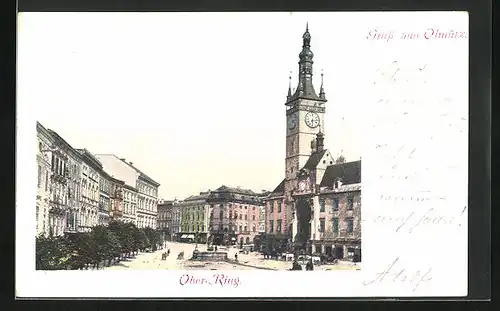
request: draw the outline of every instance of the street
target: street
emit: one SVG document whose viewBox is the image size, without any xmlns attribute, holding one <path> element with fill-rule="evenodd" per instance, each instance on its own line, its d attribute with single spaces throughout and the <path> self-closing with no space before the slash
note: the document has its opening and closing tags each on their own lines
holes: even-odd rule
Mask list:
<svg viewBox="0 0 500 311">
<path fill-rule="evenodd" d="M 133 259 L 122 261 L 114 266 L 106 267 L 105 270 L 122 270 L 126 269 L 143 270 L 157 269 L 164 270 L 254 270 L 258 269 L 269 270 L 287 270 L 291 268 L 293 262 L 289 262 L 268 259 L 264 260 L 262 254 L 256 252 L 247 254 L 238 253 L 240 250 L 235 247 L 227 249 L 229 260 L 234 261 L 236 252 L 238 255 L 238 262 L 217 262 L 189 261 L 195 248 L 195 244 L 171 242 L 167 242 L 166 248 L 150 253 L 140 253 Z M 352 264 L 341 264 L 339 265 L 327 265 L 315 266 L 315 270 L 356 270 L 360 268 Z M 161 254 L 166 251 L 170 248 L 170 254 L 166 260 L 161 260 Z M 206 251 L 206 244 L 198 244 L 199 251 Z M 184 259 L 178 261 L 177 256 L 182 251 L 184 251 Z"/>
</svg>

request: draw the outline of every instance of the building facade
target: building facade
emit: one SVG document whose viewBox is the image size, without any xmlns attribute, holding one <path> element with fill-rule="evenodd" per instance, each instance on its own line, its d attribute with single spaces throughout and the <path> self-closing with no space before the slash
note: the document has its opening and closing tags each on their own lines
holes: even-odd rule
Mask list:
<svg viewBox="0 0 500 311">
<path fill-rule="evenodd" d="M 137 224 L 136 218 L 137 202 L 138 193 L 137 189 L 129 185 L 125 184 L 123 187 L 123 212 L 122 219 L 124 222 Z"/>
<path fill-rule="evenodd" d="M 110 197 L 111 203 L 110 220 L 122 220 L 123 215 L 124 211 L 124 194 L 123 196 L 124 190 L 125 182 L 121 180 L 116 179 L 110 176 L 110 184 L 111 188 Z"/>
<path fill-rule="evenodd" d="M 181 224 L 182 220 L 181 215 L 181 210 L 180 206 L 182 202 L 175 199 L 172 203 L 172 224 L 171 235 L 173 240 L 178 241 L 180 240 L 181 234 Z"/>
<path fill-rule="evenodd" d="M 38 122 L 37 123 L 37 144 L 38 142 L 37 151 L 37 186 L 36 209 L 36 234 L 46 236 L 50 233 L 49 218 L 50 202 L 52 199 L 51 193 L 52 187 L 51 183 L 52 177 L 51 155 L 53 146 L 53 139 L 49 131 Z"/>
<path fill-rule="evenodd" d="M 96 157 L 103 165 L 104 170 L 113 178 L 124 181 L 123 192 L 124 199 L 123 204 L 123 221 L 133 221 L 139 227 L 147 227 L 156 228 L 157 216 L 158 189 L 160 184 L 134 166 L 132 162 L 128 161 L 124 158 L 120 158 L 113 154 L 95 154 Z"/>
<path fill-rule="evenodd" d="M 142 228 L 145 227 L 156 228 L 157 222 L 158 189 L 158 187 L 161 185 L 140 171 L 136 169 L 140 174 L 137 183 L 138 195 L 137 210 L 137 221 L 138 227 Z"/>
<path fill-rule="evenodd" d="M 80 177 L 81 161 L 80 154 L 61 137 L 55 131 L 48 129 L 53 141 L 53 150 L 51 154 L 52 180 L 51 178 L 52 194 L 52 208 L 49 214 L 50 230 L 53 235 L 62 235 L 66 232 L 76 232 L 78 229 L 78 214 L 80 210 L 80 202 L 81 188 Z"/>
<path fill-rule="evenodd" d="M 107 226 L 110 220 L 110 216 L 112 209 L 112 202 L 111 198 L 112 194 L 112 189 L 111 176 L 107 174 L 103 169 L 100 173 L 99 194 L 99 213 L 98 224 L 101 225 Z"/>
<path fill-rule="evenodd" d="M 173 235 L 172 232 L 172 223 L 173 201 L 168 201 L 160 200 L 157 209 L 158 213 L 157 220 L 157 229 L 163 232 L 165 240 L 172 240 Z"/>
<path fill-rule="evenodd" d="M 217 245 L 226 244 L 251 244 L 259 233 L 261 209 L 263 204 L 257 193 L 247 189 L 235 188 L 231 188 L 224 185 L 211 192 L 207 200 L 210 205 L 210 219 L 209 224 L 210 242 Z"/>
<path fill-rule="evenodd" d="M 82 190 L 81 196 L 80 221 L 79 227 L 81 228 L 81 231 L 90 231 L 95 226 L 99 224 L 99 204 L 101 195 L 100 194 L 100 185 L 101 173 L 103 169 L 102 163 L 96 158 L 86 149 L 77 149 L 81 156 L 82 160 L 81 180 Z"/>
<path fill-rule="evenodd" d="M 180 227 L 180 241 L 190 241 L 200 243 L 207 243 L 210 210 L 210 206 L 207 202 L 210 192 L 206 192 L 200 192 L 199 195 L 191 196 L 180 202 L 179 207 L 181 216 Z"/>
<path fill-rule="evenodd" d="M 290 83 L 286 100 L 286 126 L 285 177 L 266 199 L 266 234 L 277 240 L 281 248 L 298 249 L 313 253 L 333 253 L 340 258 L 350 258 L 351 250 L 356 249 L 360 259 L 360 227 L 358 221 L 360 213 L 361 166 L 360 161 L 340 164 L 336 164 L 330 152 L 324 148 L 324 120 L 326 99 L 322 80 L 319 93 L 317 94 L 312 83 L 314 55 L 310 48 L 311 36 L 307 26 L 303 38 L 303 45 L 299 57 L 299 76 L 297 89 L 292 92 Z M 331 178 L 343 180 L 343 169 L 355 170 L 358 177 L 348 182 L 357 186 L 346 186 L 349 194 L 344 198 L 353 209 L 344 214 L 331 210 L 332 214 L 328 214 L 326 202 L 334 202 L 325 198 L 344 190 L 328 190 Z M 343 228 L 349 231 L 349 239 L 344 235 L 332 233 L 335 228 Z M 322 186 L 323 178 L 328 178 Z"/>
</svg>

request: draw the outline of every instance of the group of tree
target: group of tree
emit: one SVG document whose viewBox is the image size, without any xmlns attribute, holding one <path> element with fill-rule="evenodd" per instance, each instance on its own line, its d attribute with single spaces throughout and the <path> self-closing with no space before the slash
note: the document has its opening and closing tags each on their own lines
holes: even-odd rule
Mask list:
<svg viewBox="0 0 500 311">
<path fill-rule="evenodd" d="M 112 221 L 106 226 L 94 226 L 90 232 L 82 232 L 67 234 L 63 236 L 40 236 L 36 238 L 36 270 L 65 270 L 69 269 L 76 270 L 81 269 L 98 268 L 103 264 L 107 266 L 136 255 L 140 251 L 144 251 L 148 249 L 154 251 L 162 247 L 164 242 L 162 233 L 154 229 L 148 227 L 144 228 L 138 228 L 132 223 L 126 223 L 119 221 Z"/>
</svg>

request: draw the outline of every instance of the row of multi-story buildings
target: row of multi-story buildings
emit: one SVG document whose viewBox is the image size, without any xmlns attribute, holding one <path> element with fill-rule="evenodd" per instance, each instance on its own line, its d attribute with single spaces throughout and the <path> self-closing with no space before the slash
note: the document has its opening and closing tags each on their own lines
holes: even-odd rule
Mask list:
<svg viewBox="0 0 500 311">
<path fill-rule="evenodd" d="M 232 188 L 223 185 L 215 190 L 209 190 L 189 197 L 183 200 L 160 201 L 158 205 L 158 228 L 164 231 L 170 239 L 182 241 L 182 240 L 193 241 L 204 243 L 208 242 L 216 244 L 232 244 L 241 243 L 248 244 L 252 243 L 257 235 L 265 232 L 265 224 L 264 215 L 265 211 L 263 198 L 267 196 L 269 192 L 256 193 L 250 190 L 238 187 Z"/>
<path fill-rule="evenodd" d="M 326 98 L 323 86 L 323 73 L 319 94 L 315 91 L 312 81 L 314 55 L 310 48 L 311 36 L 307 27 L 303 37 L 302 50 L 299 55 L 299 74 L 297 88 L 292 91 L 290 82 L 285 104 L 286 110 L 286 124 L 285 177 L 272 192 L 255 193 L 249 190 L 231 188 L 223 186 L 214 191 L 208 191 L 182 201 L 173 201 L 165 202 L 159 206 L 159 226 L 168 232 L 175 239 L 187 239 L 202 236 L 219 244 L 228 242 L 251 243 L 259 233 L 264 233 L 267 238 L 272 238 L 280 249 L 294 245 L 313 253 L 331 254 L 338 258 L 361 257 L 361 161 L 348 162 L 335 160 L 332 155 L 324 146 L 325 110 Z"/>
<path fill-rule="evenodd" d="M 67 232 L 77 232 L 88 231 L 95 225 L 105 225 L 112 219 L 135 223 L 139 227 L 148 227 L 155 228 L 157 223 L 157 214 L 158 188 L 160 184 L 149 177 L 129 162 L 112 154 L 93 154 L 86 149 L 78 149 L 73 147 L 54 131 L 46 128 L 37 121 L 37 168 L 36 229 L 37 235 L 61 235 Z"/>
</svg>

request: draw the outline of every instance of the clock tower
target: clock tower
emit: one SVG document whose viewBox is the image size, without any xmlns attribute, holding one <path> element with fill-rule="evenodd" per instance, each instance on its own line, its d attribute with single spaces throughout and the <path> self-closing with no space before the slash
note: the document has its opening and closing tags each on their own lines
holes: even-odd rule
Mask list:
<svg viewBox="0 0 500 311">
<path fill-rule="evenodd" d="M 297 187 L 297 174 L 310 157 L 312 152 L 311 147 L 316 139 L 316 135 L 325 128 L 324 124 L 325 106 L 326 101 L 323 85 L 323 74 L 321 74 L 321 85 L 319 95 L 317 95 L 312 82 L 313 70 L 313 53 L 310 48 L 311 36 L 306 25 L 306 30 L 303 36 L 303 43 L 302 50 L 299 55 L 299 69 L 298 86 L 292 94 L 291 83 L 291 76 L 289 77 L 290 81 L 286 103 L 286 146 L 285 169 L 285 181 L 284 188 L 285 202 L 288 210 L 292 212 L 288 218 L 288 223 L 294 222 L 294 232 L 296 226 L 293 217 L 293 204 L 291 194 L 292 190 Z"/>
</svg>

